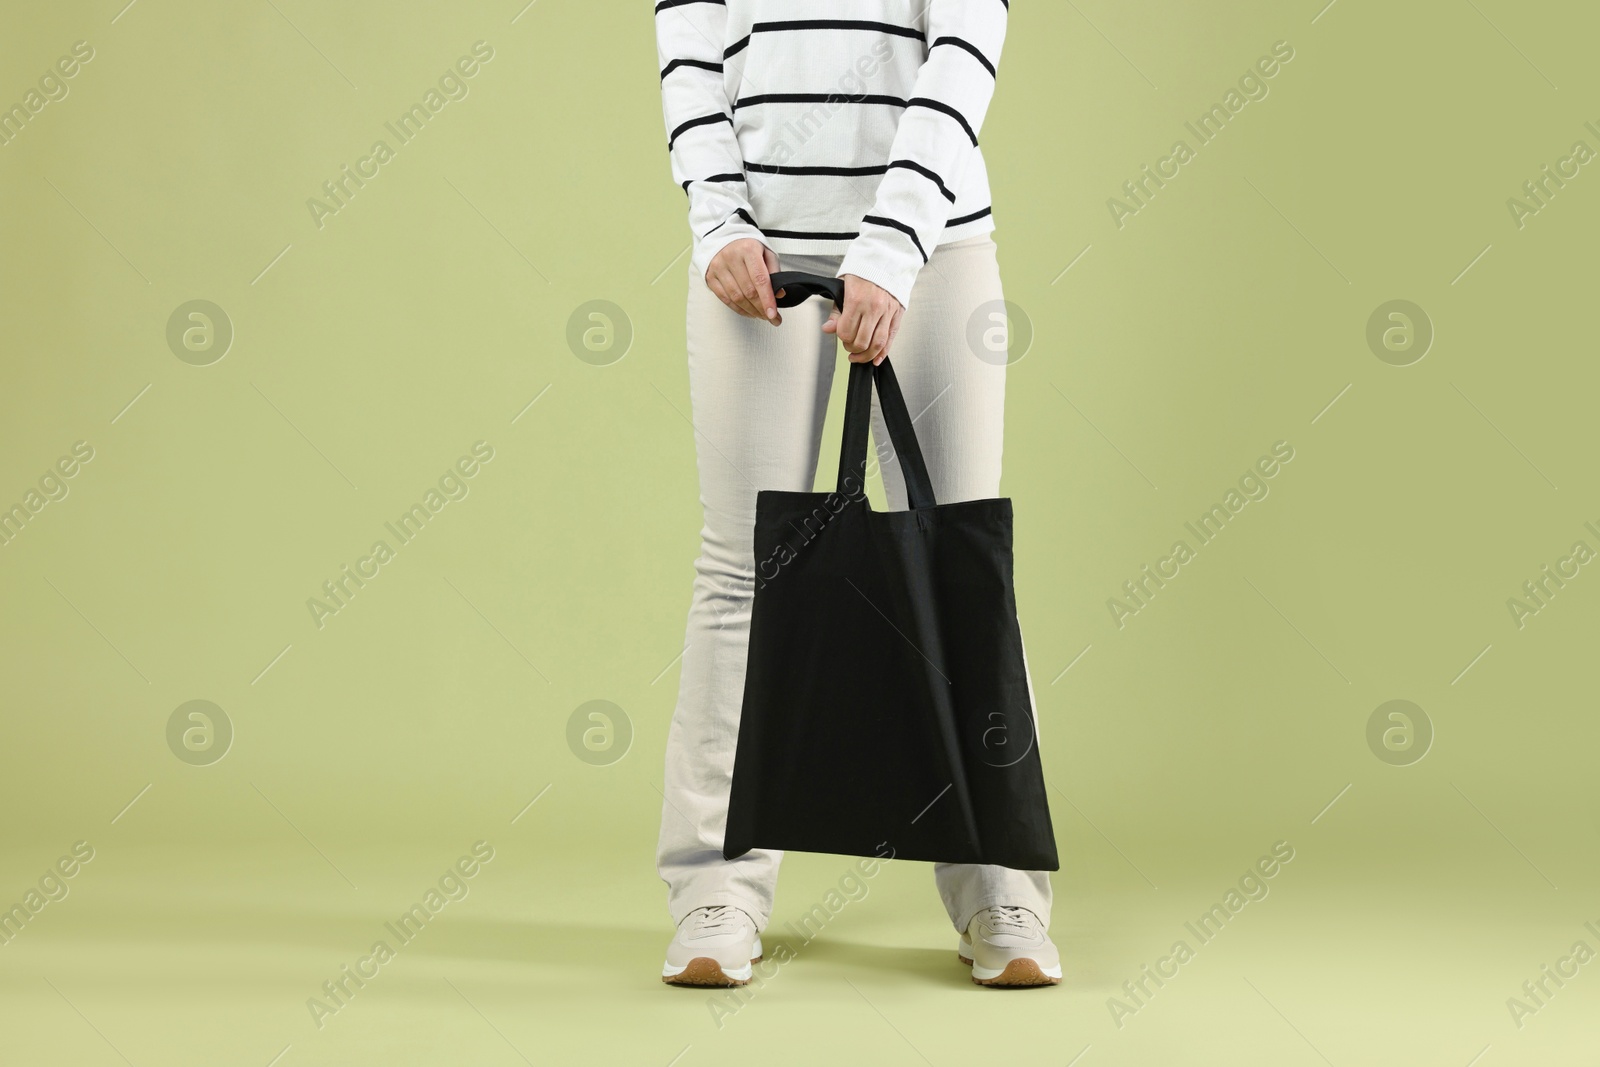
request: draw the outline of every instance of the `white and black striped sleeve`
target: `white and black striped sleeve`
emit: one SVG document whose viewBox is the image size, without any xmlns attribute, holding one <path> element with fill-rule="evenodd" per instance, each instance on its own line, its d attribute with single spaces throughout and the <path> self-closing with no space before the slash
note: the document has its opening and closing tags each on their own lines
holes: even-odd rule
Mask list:
<svg viewBox="0 0 1600 1067">
<path fill-rule="evenodd" d="M 660 0 L 654 4 L 664 114 L 673 177 L 688 195 L 690 225 L 694 240 L 692 263 L 701 279 L 715 254 L 732 241 L 746 238 L 763 239 L 750 208 L 742 157 L 731 119 L 732 105 L 724 88 L 723 57 L 727 11 L 724 0 Z"/>
<path fill-rule="evenodd" d="M 917 75 L 912 96 L 898 123 L 885 176 L 838 273 L 858 275 L 884 288 L 905 306 L 920 268 L 925 264 L 946 225 L 952 221 L 953 193 L 978 142 L 978 134 L 991 101 L 1006 30 L 1009 0 L 931 0 L 928 11 L 927 56 Z"/>
</svg>

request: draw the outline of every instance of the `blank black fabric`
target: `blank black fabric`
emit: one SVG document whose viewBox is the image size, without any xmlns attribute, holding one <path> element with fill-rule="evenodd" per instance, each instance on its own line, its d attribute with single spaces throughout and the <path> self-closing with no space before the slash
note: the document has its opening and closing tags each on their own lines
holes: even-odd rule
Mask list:
<svg viewBox="0 0 1600 1067">
<path fill-rule="evenodd" d="M 950 862 L 996 864 L 1022 870 L 1059 870 L 1024 664 L 1013 589 L 1012 508 L 1008 498 L 938 504 L 890 362 L 851 365 L 837 484 L 832 494 L 761 490 L 754 532 L 756 580 L 744 695 L 723 853 L 728 860 L 758 848 Z M 864 494 L 873 385 L 906 481 L 910 511 L 875 512 Z M 840 280 L 780 271 L 772 280 L 783 307 L 820 293 L 841 299 Z"/>
</svg>

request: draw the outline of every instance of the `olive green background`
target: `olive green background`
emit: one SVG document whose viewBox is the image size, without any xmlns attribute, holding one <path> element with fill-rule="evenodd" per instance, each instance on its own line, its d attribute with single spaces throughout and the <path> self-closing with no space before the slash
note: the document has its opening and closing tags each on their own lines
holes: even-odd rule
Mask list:
<svg viewBox="0 0 1600 1067">
<path fill-rule="evenodd" d="M 0 30 L 0 106 L 17 102 L 80 39 L 95 55 L 0 153 L 0 508 L 19 503 L 79 440 L 95 454 L 0 552 L 4 908 L 82 840 L 95 854 L 0 952 L 0 1058 L 9 1064 L 810 1063 L 1581 1064 L 1600 1049 L 1600 973 L 1585 965 L 1519 1026 L 1506 1001 L 1600 928 L 1594 664 L 1600 584 L 1587 565 L 1519 629 L 1506 602 L 1598 527 L 1592 250 L 1600 196 L 1588 165 L 1519 229 L 1506 202 L 1600 126 L 1596 11 L 1576 2 L 1017 4 L 984 138 L 1006 291 L 1035 338 L 1010 371 L 1004 490 L 1017 509 L 1017 579 L 1062 859 L 1053 932 L 1066 957 L 1062 987 L 1008 996 L 969 985 L 925 864 L 891 863 L 741 1006 L 656 980 L 670 925 L 653 865 L 661 770 L 699 525 L 684 353 L 685 200 L 669 178 L 648 4 L 112 2 L 8 6 Z M 1106 605 L 1280 440 L 1295 450 L 1269 487 L 1120 629 Z M 495 850 L 468 887 L 320 1029 L 306 1005 L 479 840 Z M 306 205 L 479 40 L 494 57 L 320 229 Z M 320 629 L 306 606 L 480 440 L 494 452 L 453 500 Z M 1106 202 L 1153 164 L 1279 40 L 1295 54 L 1211 143 L 1119 228 Z M 1368 347 L 1368 318 L 1398 298 L 1420 305 L 1435 334 L 1423 359 L 1396 367 Z M 168 747 L 168 719 L 188 700 L 214 701 L 234 732 L 221 760 L 193 766 Z M 1422 759 L 1397 766 L 1368 746 L 1368 718 L 1396 698 L 1420 706 L 1435 736 Z M 168 319 L 194 299 L 217 304 L 234 334 L 222 359 L 194 366 L 168 347 Z M 1209 945 L 1185 930 L 1280 840 L 1296 855 Z M 799 854 L 786 861 L 774 928 L 822 903 L 851 861 Z M 590 764 L 568 742 L 569 718 L 592 699 L 619 706 L 632 735 Z M 569 347 L 569 320 L 589 300 L 612 301 L 626 351 Z M 1107 1003 L 1182 938 L 1197 954 L 1131 1015 Z"/>
</svg>

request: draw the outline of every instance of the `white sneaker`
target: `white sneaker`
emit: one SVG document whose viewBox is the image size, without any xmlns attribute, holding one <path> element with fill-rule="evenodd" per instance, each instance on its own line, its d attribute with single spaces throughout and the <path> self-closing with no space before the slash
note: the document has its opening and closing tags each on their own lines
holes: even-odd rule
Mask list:
<svg viewBox="0 0 1600 1067">
<path fill-rule="evenodd" d="M 958 957 L 961 962 L 971 966 L 971 976 L 976 985 L 1020 987 L 1058 984 L 1062 976 L 1059 955 L 1038 916 L 1028 909 L 1014 906 L 996 906 L 981 910 L 973 918 L 966 933 L 959 938 Z"/>
<path fill-rule="evenodd" d="M 762 948 L 754 920 L 744 912 L 732 906 L 710 906 L 694 910 L 682 921 L 668 948 L 666 961 L 662 969 L 662 979 L 665 983 L 692 986 L 735 986 L 747 984 L 752 976 L 752 964 L 762 958 Z"/>
</svg>

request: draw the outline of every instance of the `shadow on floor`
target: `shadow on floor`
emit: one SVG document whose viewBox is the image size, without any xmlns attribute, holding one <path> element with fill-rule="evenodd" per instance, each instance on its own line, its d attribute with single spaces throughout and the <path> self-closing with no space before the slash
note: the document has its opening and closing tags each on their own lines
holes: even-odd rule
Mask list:
<svg viewBox="0 0 1600 1067">
<path fill-rule="evenodd" d="M 960 963 L 953 948 L 940 949 L 923 946 L 881 946 L 819 937 L 807 943 L 788 942 L 795 952 L 795 957 L 786 967 L 804 968 L 814 964 L 829 967 L 847 978 L 850 972 L 866 972 L 876 976 L 898 976 L 910 981 L 951 988 L 968 988 L 972 987 L 969 968 Z"/>
</svg>

